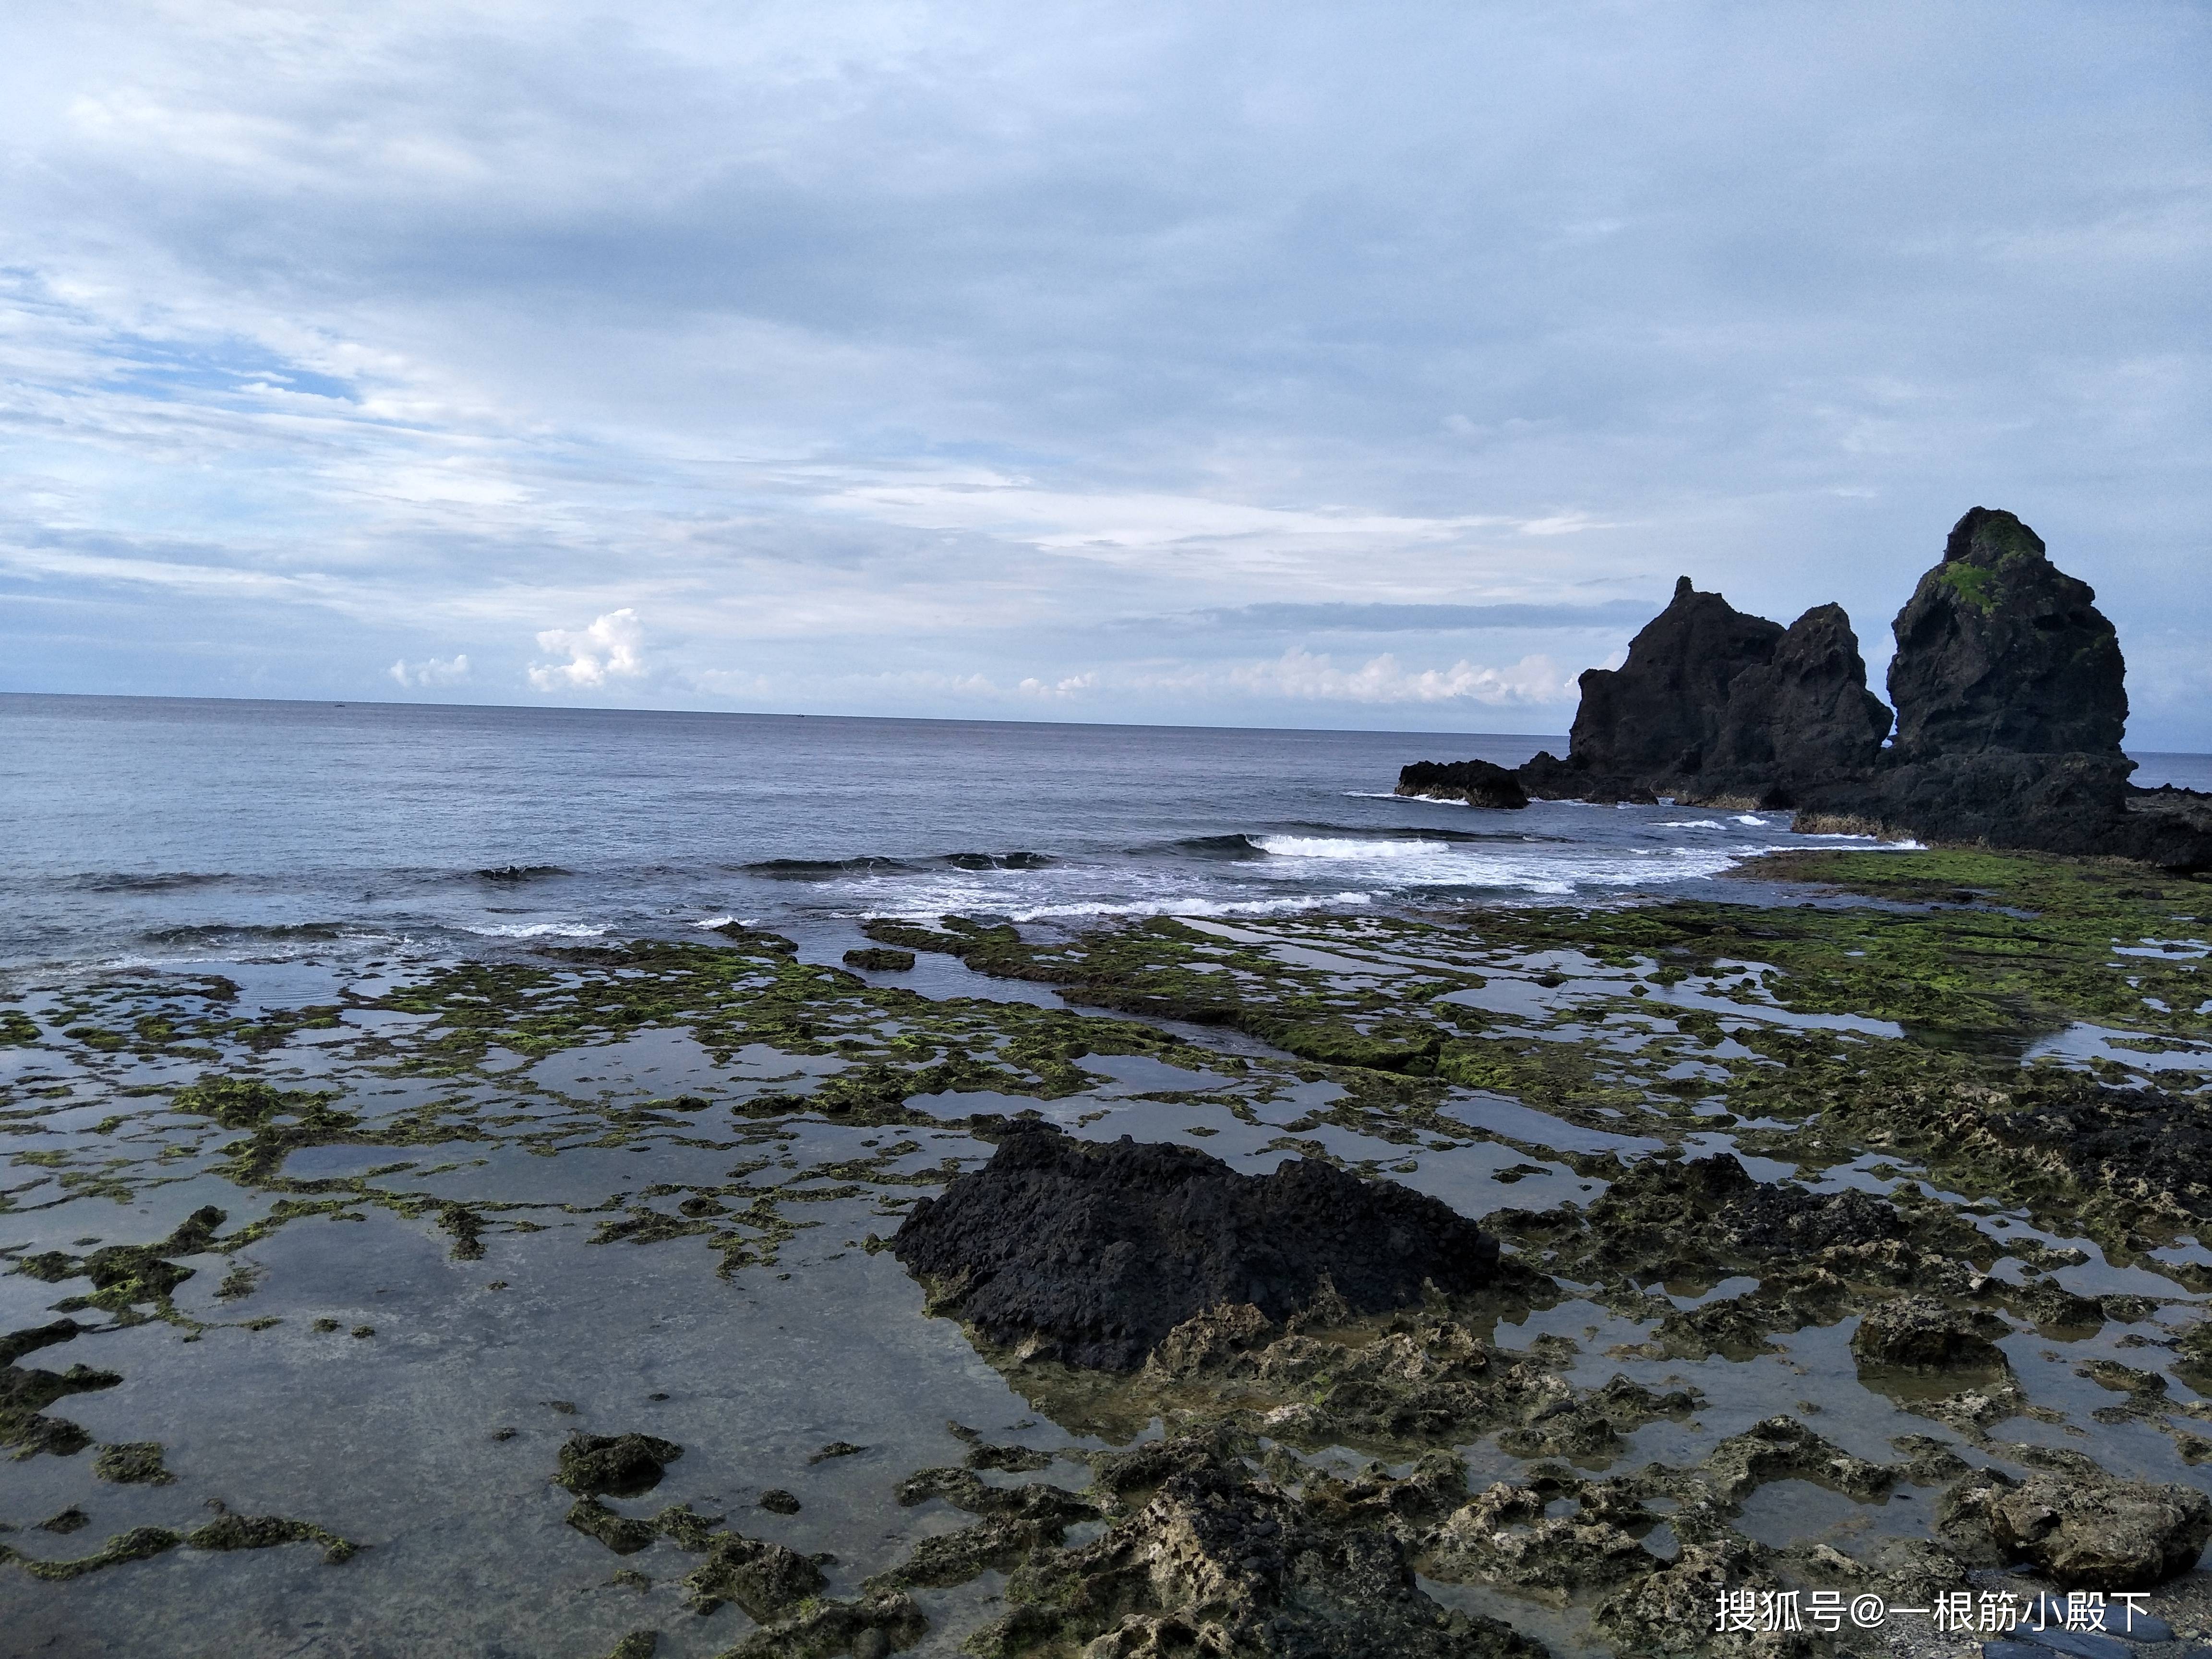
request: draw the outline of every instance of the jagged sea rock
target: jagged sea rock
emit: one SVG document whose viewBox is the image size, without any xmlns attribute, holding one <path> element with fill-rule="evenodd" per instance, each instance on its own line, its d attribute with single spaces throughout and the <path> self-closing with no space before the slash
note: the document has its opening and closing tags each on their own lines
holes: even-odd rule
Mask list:
<svg viewBox="0 0 2212 1659">
<path fill-rule="evenodd" d="M 1620 670 L 1587 670 L 1579 678 L 1583 698 L 1571 732 L 1570 765 L 1591 778 L 1637 780 L 1656 787 L 1660 782 L 1698 776 L 1723 735 L 1730 690 L 1739 675 L 1770 664 L 1786 632 L 1778 623 L 1737 611 L 1719 594 L 1696 591 L 1686 575 L 1679 580 L 1671 603 L 1634 638 Z"/>
<path fill-rule="evenodd" d="M 1808 611 L 1791 624 L 1766 664 L 1744 671 L 1733 680 L 1718 738 L 1705 767 L 1708 786 L 1784 805 L 1799 790 L 1839 775 L 1862 772 L 1875 764 L 1892 723 L 1891 711 L 1867 689 L 1865 665 L 1846 612 L 1832 602 Z"/>
<path fill-rule="evenodd" d="M 1875 766 L 1890 725 L 1889 711 L 1867 690 L 1864 663 L 1846 613 L 1832 603 L 1808 611 L 1789 628 L 1735 611 L 1720 594 L 1698 592 L 1684 577 L 1667 608 L 1633 640 L 1621 669 L 1587 671 L 1566 762 L 1542 753 L 1520 769 L 1519 782 L 1531 796 L 1636 801 L 1666 794 L 1690 801 L 1787 805 L 1799 791 Z M 1401 793 L 1407 779 L 1433 769 L 1409 768 L 1401 775 Z"/>
<path fill-rule="evenodd" d="M 2082 754 L 2118 759 L 2128 711 L 2124 662 L 2114 626 L 2095 607 L 2094 589 L 2051 564 L 2042 539 L 2012 513 L 1975 507 L 1950 532 L 1942 562 L 1925 573 L 1893 626 L 1897 645 L 1887 682 L 1897 712 L 1896 759 L 1906 763 L 1996 750 L 2023 754 Z"/>
<path fill-rule="evenodd" d="M 1799 831 L 1869 833 L 2063 854 L 2129 857 L 2181 872 L 2212 869 L 2212 795 L 2130 787 L 2131 763 L 2119 748 L 2128 711 L 2123 659 L 2114 627 L 2095 607 L 2094 589 L 2051 564 L 2042 540 L 2012 513 L 1978 507 L 1961 518 L 1893 625 L 1897 645 L 1888 683 L 1897 708 L 1895 743 L 1882 748 L 1889 713 L 1865 688 L 1863 663 L 1845 613 L 1832 605 L 1807 611 L 1786 633 L 1680 580 L 1671 604 L 1636 637 L 1621 670 L 1586 672 L 1568 759 L 1541 752 L 1520 769 L 1519 781 L 1532 798 L 1794 807 Z"/>
<path fill-rule="evenodd" d="M 1179 1326 L 1209 1310 L 1248 1304 L 1277 1324 L 1328 1297 L 1352 1313 L 1378 1313 L 1419 1303 L 1428 1285 L 1449 1295 L 1483 1290 L 1498 1276 L 1497 1242 L 1440 1201 L 1387 1181 L 1367 1182 L 1317 1159 L 1291 1160 L 1267 1176 L 1246 1176 L 1192 1148 L 1133 1142 L 1085 1143 L 1043 1127 L 1008 1134 L 988 1164 L 916 1204 L 892 1241 L 898 1260 L 932 1287 L 939 1311 L 955 1311 L 990 1342 L 1079 1366 L 1133 1370 Z"/>
<path fill-rule="evenodd" d="M 1401 1528 L 1324 1516 L 1236 1458 L 1194 1437 L 1160 1445 L 1161 1484 L 1142 1507 L 1085 1547 L 1036 1558 L 1015 1573 L 1006 1589 L 1012 1610 L 970 1639 L 969 1651 L 987 1656 L 1079 1652 L 1087 1659 L 1208 1654 L 1270 1659 L 1361 1659 L 1382 1653 L 1410 1659 L 1543 1659 L 1544 1648 L 1498 1620 L 1446 1609 L 1418 1586 Z M 1463 1478 L 1455 1466 L 1449 1483 L 1464 1497 Z"/>
<path fill-rule="evenodd" d="M 1547 1516 L 1546 1496 L 1533 1488 L 1498 1481 L 1448 1517 L 1425 1542 L 1435 1577 L 1498 1582 L 1558 1590 L 1612 1584 L 1659 1569 L 1662 1562 L 1644 1549 L 1635 1536 L 1603 1516 L 1578 1512 L 1571 1516 Z"/>
<path fill-rule="evenodd" d="M 1503 810 L 1525 809 L 1530 798 L 1514 771 L 1479 758 L 1449 763 L 1415 763 L 1402 769 L 1395 791 L 1400 795 L 1466 802 L 1469 805 Z"/>
</svg>

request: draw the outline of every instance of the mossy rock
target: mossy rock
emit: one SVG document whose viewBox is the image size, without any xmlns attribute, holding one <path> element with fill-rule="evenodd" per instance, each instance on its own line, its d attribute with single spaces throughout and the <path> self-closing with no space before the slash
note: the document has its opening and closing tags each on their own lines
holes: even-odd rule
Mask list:
<svg viewBox="0 0 2212 1659">
<path fill-rule="evenodd" d="M 624 1497 L 649 1490 L 661 1480 L 665 1465 L 682 1456 L 682 1446 L 659 1437 L 632 1432 L 607 1437 L 578 1431 L 560 1448 L 558 1483 L 576 1495 L 586 1497 L 602 1493 Z"/>
<path fill-rule="evenodd" d="M 100 1447 L 94 1459 L 93 1470 L 97 1479 L 113 1483 L 161 1486 L 173 1484 L 176 1477 L 166 1468 L 161 1443 L 148 1441 L 105 1444 Z"/>
<path fill-rule="evenodd" d="M 847 966 L 866 971 L 890 973 L 910 971 L 915 964 L 916 956 L 913 951 L 884 946 L 858 948 L 847 951 L 842 958 Z"/>
<path fill-rule="evenodd" d="M 1364 1033 L 1350 1026 L 1300 1023 L 1276 1027 L 1265 1033 L 1271 1041 L 1297 1057 L 1319 1063 L 1413 1074 L 1433 1073 L 1443 1041 L 1438 1035 L 1395 1036 Z"/>
</svg>

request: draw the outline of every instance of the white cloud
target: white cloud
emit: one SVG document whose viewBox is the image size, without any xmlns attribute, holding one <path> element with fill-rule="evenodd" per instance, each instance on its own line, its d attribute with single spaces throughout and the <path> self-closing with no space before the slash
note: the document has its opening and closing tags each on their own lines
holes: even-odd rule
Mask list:
<svg viewBox="0 0 2212 1659">
<path fill-rule="evenodd" d="M 2203 294 L 2212 289 L 2201 17 L 2189 7 L 1622 6 L 1614 0 L 1418 3 L 1381 25 L 1340 6 L 1025 9 L 999 0 L 770 0 L 726 9 L 647 0 L 153 0 L 110 6 L 15 5 L 0 72 L 0 605 L 97 610 L 94 633 L 46 623 L 8 636 L 11 688 L 356 696 L 451 649 L 574 620 L 529 662 L 480 660 L 474 683 L 652 699 L 1109 718 L 1450 719 L 1540 696 L 1522 652 L 1608 650 L 1442 628 L 1389 663 L 1278 656 L 1305 625 L 1252 615 L 1153 639 L 1115 619 L 1282 606 L 1661 602 L 1678 573 L 1778 620 L 1840 599 L 1879 672 L 1884 626 L 1969 504 L 2015 508 L 2099 593 L 2130 648 L 2139 734 L 2163 747 L 2212 746 L 2197 662 L 2212 635 Z M 623 610 L 684 620 L 682 638 L 592 637 Z M 2034 97 L 1960 98 L 1958 64 Z"/>
<path fill-rule="evenodd" d="M 1015 689 L 1023 695 L 1036 697 L 1066 698 L 1097 688 L 1102 681 L 1100 676 L 1096 671 L 1048 681 L 1033 677 L 1023 678 Z"/>
<path fill-rule="evenodd" d="M 404 689 L 424 689 L 450 686 L 467 682 L 472 674 L 469 656 L 464 653 L 447 659 L 428 659 L 410 664 L 403 659 L 394 662 L 387 672 L 390 677 Z"/>
<path fill-rule="evenodd" d="M 537 634 L 537 643 L 541 651 L 568 654 L 568 662 L 532 665 L 527 672 L 530 683 L 540 691 L 605 688 L 611 680 L 637 678 L 646 672 L 643 658 L 644 631 L 634 609 L 626 607 L 600 616 L 582 630 L 547 629 Z"/>
<path fill-rule="evenodd" d="M 1230 684 L 1261 695 L 1356 703 L 1430 703 L 1464 701 L 1499 707 L 1556 704 L 1576 696 L 1575 675 L 1547 655 L 1528 655 L 1508 667 L 1494 668 L 1462 659 L 1448 668 L 1406 669 L 1394 653 L 1382 653 L 1352 669 L 1339 668 L 1329 656 L 1292 647 L 1273 661 L 1234 667 L 1224 676 Z"/>
</svg>

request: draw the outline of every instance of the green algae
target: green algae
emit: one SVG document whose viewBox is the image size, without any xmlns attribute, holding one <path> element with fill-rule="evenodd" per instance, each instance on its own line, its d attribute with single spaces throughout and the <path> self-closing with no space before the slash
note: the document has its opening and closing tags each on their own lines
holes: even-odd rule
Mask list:
<svg viewBox="0 0 2212 1659">
<path fill-rule="evenodd" d="M 163 1449 L 158 1441 L 107 1443 L 98 1447 L 92 1466 L 96 1479 L 113 1483 L 162 1486 L 174 1484 L 176 1477 L 167 1469 L 163 1461 Z"/>
<path fill-rule="evenodd" d="M 111 1537 L 102 1549 L 89 1556 L 59 1561 L 34 1559 L 9 1550 L 4 1553 L 32 1577 L 50 1582 L 65 1582 L 109 1567 L 148 1559 L 180 1547 L 213 1552 L 262 1549 L 298 1541 L 320 1546 L 326 1564 L 340 1565 L 359 1552 L 359 1546 L 314 1523 L 276 1516 L 249 1516 L 227 1513 L 182 1534 L 166 1528 L 143 1525 Z"/>
<path fill-rule="evenodd" d="M 913 951 L 887 947 L 851 949 L 845 952 L 842 959 L 847 966 L 862 970 L 878 972 L 903 972 L 912 970 L 917 957 Z"/>
<path fill-rule="evenodd" d="M 992 922 L 912 930 L 973 968 L 1061 986 L 1091 1013 L 968 999 L 937 1003 L 802 963 L 763 941 L 605 949 L 442 975 L 339 1006 L 416 1017 L 332 1044 L 349 1073 L 287 1075 L 274 1027 L 172 999 L 143 1019 L 115 1003 L 53 1027 L 129 1034 L 126 1049 L 80 1042 L 87 1064 L 112 1069 L 148 1052 L 202 1060 L 199 1083 L 125 1097 L 104 1130 L 128 1155 L 94 1168 L 73 1142 L 29 1167 L 126 1195 L 163 1178 L 156 1159 L 216 1129 L 216 1177 L 281 1196 L 231 1234 L 210 1229 L 195 1249 L 238 1252 L 297 1219 L 380 1207 L 415 1221 L 465 1261 L 533 1207 L 431 1190 L 397 1164 L 371 1176 L 304 1182 L 282 1174 L 298 1147 L 482 1141 L 554 1155 L 573 1146 L 736 1146 L 801 1118 L 830 1128 L 960 1127 L 908 1101 L 980 1091 L 1051 1101 L 1097 1087 L 1086 1055 L 1136 1054 L 1212 1075 L 1208 1087 L 1137 1097 L 1281 1129 L 1274 1146 L 1359 1161 L 1327 1125 L 1413 1153 L 1491 1139 L 1522 1153 L 1500 1176 L 1575 1171 L 1619 1187 L 1636 1163 L 1484 1129 L 1466 1091 L 1503 1097 L 1575 1126 L 1673 1142 L 1714 1128 L 1809 1176 L 1879 1152 L 1904 1231 L 1881 1249 L 1781 1263 L 1741 1255 L 1686 1214 L 1607 1195 L 1498 1218 L 1525 1257 L 1648 1326 L 1653 1355 L 1750 1355 L 1783 1334 L 1922 1291 L 1956 1296 L 2005 1255 L 2032 1267 L 2066 1253 L 1972 1229 L 1949 1194 L 2104 1243 L 2112 1261 L 2145 1261 L 2148 1249 L 2193 1232 L 2208 1214 L 2187 1161 L 2124 1143 L 2200 1110 L 2201 1078 L 2136 1099 L 2145 1073 L 2018 1061 L 2026 1042 L 2082 1020 L 2185 1042 L 2203 1036 L 2201 971 L 2181 956 L 2119 956 L 2148 940 L 2203 938 L 2205 887 L 2126 870 L 1984 854 L 1816 854 L 1768 865 L 1760 876 L 1828 886 L 1821 908 L 1688 901 L 1596 909 L 1267 923 L 1267 937 L 1330 961 L 1163 921 L 1060 939 Z M 1565 1357 L 1490 1348 L 1483 1371 L 1410 1330 L 1344 1341 L 1316 1329 L 1255 1376 L 1266 1342 L 1151 1379 L 1142 1402 L 1085 1402 L 1084 1381 L 1011 1365 L 1017 1388 L 1056 1418 L 1136 1432 L 1156 1413 L 1173 1430 L 1229 1411 L 1285 1449 L 1348 1445 L 1401 1456 L 1478 1437 L 1520 1459 L 1613 1460 L 1637 1426 L 1694 1404 L 1627 1382 L 1553 1394 Z M 754 1185 L 764 1161 L 724 1182 L 624 1190 L 548 1214 L 586 1216 L 606 1243 L 704 1239 L 728 1273 L 768 1265 L 809 1223 L 794 1206 L 898 1195 L 944 1181 L 959 1164 L 894 1170 L 921 1147 L 910 1138 L 867 1157 L 836 1156 Z M 619 1042 L 654 1028 L 688 1035 L 720 1066 L 745 1051 L 748 1078 L 775 1072 L 763 1048 L 821 1067 L 639 1103 L 542 1083 L 511 1062 Z M 1042 1526 L 999 1507 L 871 1585 L 888 1595 L 996 1571 L 1036 1575 L 1063 1546 Z M 809 1593 L 746 1640 L 745 1652 L 841 1651 L 892 1628 Z M 574 1504 L 592 1535 L 710 1550 L 717 1520 L 624 1517 L 586 1493 Z M 1638 1573 L 1621 1595 L 1694 1570 L 1741 1583 L 1779 1567 L 1722 1527 L 1696 1546 L 1705 1564 Z M 2021 1319 L 2104 1322 L 2102 1305 L 2043 1284 L 1971 1292 Z M 2121 1413 L 2188 1443 L 2160 1389 L 2081 1367 Z M 110 1245 L 111 1286 L 150 1290 L 190 1249 Z M 1757 1290 L 1681 1310 L 1650 1288 L 1667 1275 L 1692 1293 L 1740 1269 Z M 1234 1030 L 1277 1050 L 1228 1056 L 1148 1021 Z M 1561 1465 L 1522 1488 L 1602 1506 L 1589 1472 Z M 969 1477 L 1032 1470 L 1042 1453 L 970 1445 Z M 1905 1034 L 1792 1027 L 1789 1013 L 1896 1020 Z M 1559 1559 L 1595 1573 L 1611 1548 L 1593 1524 Z M 433 1092 L 385 1111 L 374 1085 L 389 1078 L 428 1079 Z M 1930 1414 L 1986 1443 L 1983 1409 L 1942 1402 Z M 1442 1385 L 1475 1380 L 1483 1407 L 1454 1406 Z M 34 1123 L 49 1098 L 24 1087 L 8 1095 Z M 1690 1479 L 1619 1499 L 1623 1517 Z M 1559 999 L 1492 1002 L 1520 983 Z M 1309 1468 L 1293 1486 L 1319 1495 L 1328 1480 Z M 1432 1392 L 1397 1374 L 1419 1361 Z"/>
<path fill-rule="evenodd" d="M 1931 575 L 1934 580 L 1956 595 L 1964 603 L 1985 614 L 1993 612 L 1996 601 L 1996 574 L 1992 570 L 1959 561 L 1941 565 Z"/>
<path fill-rule="evenodd" d="M 719 1656 L 717 1659 L 835 1659 L 835 1656 L 851 1655 L 855 1659 L 878 1659 L 914 1644 L 923 1636 L 928 1624 L 920 1607 L 902 1591 L 867 1595 L 853 1601 L 805 1600 L 791 1616 L 758 1629 Z"/>
<path fill-rule="evenodd" d="M 726 1531 L 714 1534 L 706 1552 L 706 1559 L 682 1580 L 686 1601 L 695 1613 L 707 1615 L 725 1603 L 735 1603 L 759 1624 L 769 1624 L 807 1601 L 828 1583 L 819 1565 L 785 1546 Z"/>
<path fill-rule="evenodd" d="M 46 1408 L 72 1395 L 118 1387 L 124 1379 L 117 1373 L 95 1369 L 79 1363 L 61 1374 L 11 1364 L 0 1368 L 0 1446 L 12 1446 L 18 1461 L 42 1453 L 60 1456 L 73 1455 L 91 1443 L 90 1437 L 74 1422 L 44 1415 Z"/>
<path fill-rule="evenodd" d="M 660 1481 L 665 1465 L 683 1456 L 683 1447 L 672 1442 L 634 1431 L 607 1437 L 580 1431 L 570 1435 L 559 1451 L 558 1483 L 580 1497 L 605 1493 L 623 1497 L 647 1491 Z"/>
</svg>

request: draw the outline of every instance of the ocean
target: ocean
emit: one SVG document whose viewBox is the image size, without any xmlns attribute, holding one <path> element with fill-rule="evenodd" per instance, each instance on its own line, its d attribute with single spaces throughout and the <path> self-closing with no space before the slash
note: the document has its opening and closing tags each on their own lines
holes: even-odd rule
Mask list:
<svg viewBox="0 0 2212 1659">
<path fill-rule="evenodd" d="M 1297 911 L 1589 899 L 1700 884 L 1759 852 L 1807 844 L 1782 814 L 1546 803 L 1511 814 L 1393 797 L 1398 768 L 1413 760 L 1478 757 L 1512 766 L 1564 737 L 1154 727 L 378 704 L 1 696 L 0 965 L 145 964 L 228 957 L 487 951 L 540 941 L 683 935 L 731 919 L 805 933 L 874 915 L 991 914 L 1048 927 L 1128 915 L 1254 916 Z M 2148 756 L 2142 780 L 2212 782 L 2212 759 Z"/>
</svg>

